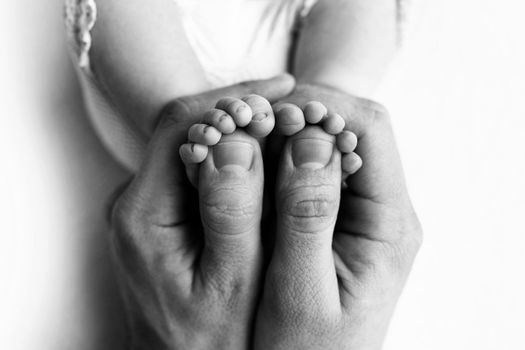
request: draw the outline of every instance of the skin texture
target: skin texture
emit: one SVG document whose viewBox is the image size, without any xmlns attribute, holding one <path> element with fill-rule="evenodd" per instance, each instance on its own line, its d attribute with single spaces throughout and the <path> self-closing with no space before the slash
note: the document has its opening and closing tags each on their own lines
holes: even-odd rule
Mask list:
<svg viewBox="0 0 525 350">
<path fill-rule="evenodd" d="M 276 123 L 272 107 L 268 101 L 260 96 L 252 94 L 241 99 L 237 99 L 230 97 L 219 100 L 214 108 L 204 113 L 203 121 L 190 127 L 188 133 L 188 143 L 183 144 L 179 150 L 181 158 L 185 165 L 189 181 L 197 188 L 198 180 L 198 164 L 202 163 L 209 154 L 209 148 L 219 143 L 222 137 L 233 133 L 238 128 L 244 127 L 244 131 L 261 142 L 271 133 Z M 342 154 L 341 166 L 343 173 L 343 180 L 358 170 L 362 164 L 362 160 L 354 151 L 357 145 L 357 136 L 348 130 L 344 130 L 345 122 L 342 116 L 328 112 L 327 108 L 318 101 L 310 101 L 301 109 L 292 104 L 285 103 L 274 106 L 278 115 L 278 130 L 285 135 L 292 136 L 305 128 L 306 122 L 317 125 L 323 132 L 335 137 L 335 145 Z M 293 147 L 299 152 L 298 157 L 308 159 L 313 154 L 318 153 L 320 149 L 304 140 L 300 147 Z"/>
<path fill-rule="evenodd" d="M 421 241 L 421 229 L 408 197 L 387 111 L 379 105 L 353 96 L 371 96 L 397 49 L 396 1 L 386 0 L 375 1 L 357 0 L 319 0 L 310 13 L 300 34 L 295 55 L 293 70 L 299 84 L 293 94 L 282 101 L 305 108 L 308 101 L 320 101 L 332 113 L 343 115 L 346 130 L 356 133 L 359 140 L 356 152 L 331 161 L 342 163 L 342 167 L 352 174 L 362 165 L 362 169 L 348 179 L 339 198 L 333 187 L 336 167 L 328 167 L 319 174 L 303 172 L 302 177 L 319 179 L 303 186 L 302 192 L 311 196 L 302 201 L 314 201 L 318 198 L 330 198 L 332 202 L 318 203 L 326 219 L 336 225 L 306 234 L 294 234 L 301 222 L 312 219 L 305 216 L 292 220 L 294 212 L 285 216 L 282 209 L 277 210 L 277 228 L 274 251 L 266 278 L 265 289 L 257 320 L 256 349 L 380 349 L 392 312 Z M 291 192 L 279 187 L 287 172 L 285 165 L 281 162 L 280 169 L 266 169 L 277 181 L 276 203 L 287 203 L 285 207 L 293 207 L 294 199 L 282 195 Z M 280 138 L 273 141 L 270 158 L 275 157 L 293 141 Z M 293 257 L 284 247 L 289 240 L 294 236 L 297 240 Z M 289 221 L 296 224 L 283 230 L 283 223 Z"/>
<path fill-rule="evenodd" d="M 128 302 L 133 348 L 214 348 L 246 348 L 254 336 L 256 348 L 323 348 L 375 349 L 380 346 L 392 311 L 420 242 L 420 229 L 406 192 L 401 167 L 386 113 L 380 106 L 322 86 L 328 85 L 355 95 L 368 96 L 374 88 L 395 51 L 395 1 L 320 0 L 307 19 L 295 52 L 294 73 L 302 84 L 285 100 L 304 109 L 307 101 L 318 101 L 345 119 L 345 128 L 357 134 L 359 144 L 355 154 L 363 158 L 363 169 L 349 179 L 348 186 L 339 197 L 340 169 L 347 164 L 358 164 L 360 159 L 342 159 L 335 151 L 328 165 L 320 169 L 296 169 L 291 155 L 295 138 L 306 137 L 310 129 L 269 145 L 278 149 L 272 158 L 277 159 L 283 150 L 280 166 L 268 170 L 279 175 L 270 180 L 270 188 L 277 189 L 278 216 L 267 218 L 270 228 L 262 236 L 275 236 L 263 297 L 257 312 L 256 335 L 251 334 L 260 282 L 262 278 L 260 245 L 251 246 L 239 235 L 214 235 L 212 222 L 210 208 L 202 207 L 198 217 L 197 193 L 190 191 L 177 150 L 186 139 L 188 129 L 223 96 L 242 97 L 254 92 L 273 99 L 287 95 L 293 87 L 284 81 L 241 86 L 173 101 L 163 113 L 162 121 L 158 123 L 158 109 L 174 97 L 208 90 L 207 83 L 181 28 L 176 7 L 168 0 L 152 0 L 146 8 L 138 1 L 111 0 L 99 3 L 99 20 L 93 32 L 92 64 L 96 75 L 124 114 L 130 117 L 148 138 L 156 128 L 144 166 L 116 202 L 113 216 L 112 239 L 116 264 L 120 272 L 122 288 Z M 232 179 L 217 181 L 213 188 L 199 187 L 200 202 L 213 203 L 209 195 L 215 187 L 232 188 Z M 250 189 L 252 197 L 260 198 L 261 175 L 256 175 Z M 307 235 L 295 234 L 305 221 L 317 228 Z M 260 207 L 258 203 L 250 213 L 251 221 L 258 222 Z M 207 178 L 211 180 L 213 158 L 209 156 Z M 248 237 L 256 237 L 257 230 L 252 228 Z M 326 210 L 322 216 L 315 214 L 318 209 Z M 296 198 L 299 191 L 309 198 Z M 336 129 L 341 127 L 334 121 L 330 127 Z M 239 224 L 228 228 L 238 232 Z"/>
<path fill-rule="evenodd" d="M 325 86 L 300 84 L 284 101 L 302 107 L 314 98 L 324 104 L 329 111 L 341 115 L 345 120 L 345 128 L 354 132 L 359 140 L 356 152 L 363 160 L 363 167 L 347 180 L 347 188 L 341 191 L 339 185 L 341 156 L 336 150 L 325 167 L 314 169 L 302 169 L 290 160 L 294 142 L 304 131 L 284 141 L 278 151 L 283 153 L 278 167 L 276 185 L 277 225 L 274 250 L 266 276 L 264 293 L 258 310 L 255 349 L 380 349 L 393 311 L 421 242 L 421 228 L 410 201 L 388 114 L 380 105 Z"/>
<path fill-rule="evenodd" d="M 195 94 L 210 89 L 202 68 L 187 39 L 181 24 L 181 15 L 174 0 L 149 0 L 146 6 L 141 0 L 106 0 L 97 2 L 98 14 L 97 22 L 92 32 L 93 42 L 91 53 L 91 64 L 96 76 L 121 112 L 140 128 L 144 135 L 149 138 L 154 130 L 160 109 L 176 96 Z M 305 22 L 298 41 L 293 67 L 293 72 L 300 82 L 327 84 L 358 96 L 369 96 L 384 73 L 395 52 L 398 39 L 396 27 L 396 2 L 392 0 L 318 0 Z"/>
<path fill-rule="evenodd" d="M 270 102 L 261 96 L 252 94 L 239 99 L 229 97 L 220 99 L 213 109 L 205 112 L 201 122 L 190 127 L 188 133 L 188 143 L 183 144 L 179 150 L 180 156 L 186 167 L 186 171 L 189 180 L 196 188 L 199 181 L 199 164 L 205 160 L 210 152 L 210 147 L 216 145 L 225 137 L 232 134 L 239 128 L 244 127 L 243 131 L 252 137 L 262 141 L 264 137 L 271 133 L 275 125 L 275 118 Z"/>
<path fill-rule="evenodd" d="M 300 33 L 294 58 L 293 73 L 299 83 L 310 83 L 328 85 L 353 95 L 365 97 L 371 96 L 378 83 L 384 74 L 396 52 L 398 42 L 396 17 L 396 0 L 319 0 L 308 15 Z"/>
<path fill-rule="evenodd" d="M 197 195 L 187 181 L 177 149 L 185 142 L 189 126 L 197 122 L 205 111 L 213 107 L 214 103 L 225 95 L 239 97 L 255 93 L 274 100 L 290 93 L 295 83 L 290 76 L 282 76 L 268 81 L 252 82 L 191 97 L 175 99 L 164 111 L 159 126 L 150 143 L 147 157 L 141 169 L 117 200 L 113 208 L 111 240 L 114 258 L 129 313 L 130 349 L 247 349 L 252 338 L 253 320 L 260 288 L 262 261 L 259 224 L 262 207 L 262 190 L 263 182 L 262 159 L 258 143 L 241 132 L 235 133 L 224 141 L 242 142 L 253 154 L 252 167 L 248 170 L 237 167 L 224 167 L 224 161 L 230 150 L 214 152 L 201 166 L 198 204 L 195 199 Z"/>
<path fill-rule="evenodd" d="M 199 206 L 184 173 L 177 149 L 185 142 L 189 126 L 193 124 L 224 95 L 239 96 L 256 93 L 274 100 L 290 92 L 294 85 L 288 76 L 267 82 L 259 82 L 176 100 L 165 110 L 143 167 L 115 204 L 112 222 L 112 240 L 115 260 L 129 312 L 131 348 L 136 349 L 348 349 L 379 349 L 394 308 L 422 238 L 419 223 L 410 203 L 388 116 L 381 106 L 326 87 L 300 85 L 286 100 L 301 106 L 312 100 L 313 95 L 333 112 L 340 114 L 360 140 L 356 151 L 363 159 L 363 168 L 347 180 L 348 188 L 341 192 L 341 155 L 335 146 L 335 137 L 312 125 L 285 141 L 276 182 L 277 217 L 275 231 L 261 230 L 262 174 L 258 144 L 241 131 L 237 131 L 225 141 L 243 142 L 253 153 L 255 166 L 246 171 L 238 167 L 220 167 L 215 158 L 215 148 L 201 166 L 199 186 L 200 217 L 196 214 Z M 322 165 L 304 167 L 293 152 L 297 140 L 321 148 L 329 146 L 328 158 L 309 160 Z M 262 246 L 258 237 L 275 234 L 275 242 L 267 271 L 263 272 Z"/>
<path fill-rule="evenodd" d="M 160 110 L 164 106 L 175 97 L 198 93 L 210 89 L 201 66 L 188 41 L 181 23 L 179 9 L 173 0 L 148 0 L 147 4 L 140 0 L 105 0 L 97 2 L 97 22 L 92 31 L 93 45 L 91 52 L 91 63 L 96 77 L 103 85 L 120 111 L 132 121 L 149 138 L 154 130 Z"/>
</svg>

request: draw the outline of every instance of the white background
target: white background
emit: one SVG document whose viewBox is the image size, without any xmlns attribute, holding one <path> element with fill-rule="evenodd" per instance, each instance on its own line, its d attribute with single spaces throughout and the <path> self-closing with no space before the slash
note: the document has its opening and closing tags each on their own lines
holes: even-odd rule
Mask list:
<svg viewBox="0 0 525 350">
<path fill-rule="evenodd" d="M 394 64 L 377 97 L 392 113 L 412 195 L 425 230 L 425 241 L 395 315 L 385 350 L 453 349 L 525 349 L 525 6 L 514 0 L 458 0 L 419 1 L 415 4 L 404 49 Z M 79 94 L 63 43 L 60 1 L 17 0 L 0 6 L 1 53 L 0 146 L 0 349 L 112 349 L 112 334 L 104 330 L 104 324 L 119 324 L 118 305 L 111 298 L 97 298 L 111 288 L 112 278 L 96 267 L 107 264 L 101 204 L 125 174 L 115 166 L 98 143 L 83 115 Z M 105 310 L 105 320 L 99 320 L 100 310 Z"/>
</svg>

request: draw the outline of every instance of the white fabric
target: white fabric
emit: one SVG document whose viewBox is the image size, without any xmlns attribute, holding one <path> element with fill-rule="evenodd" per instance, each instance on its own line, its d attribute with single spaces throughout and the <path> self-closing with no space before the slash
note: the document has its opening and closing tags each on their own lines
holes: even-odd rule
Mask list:
<svg viewBox="0 0 525 350">
<path fill-rule="evenodd" d="M 289 0 L 285 1 L 265 0 L 203 0 L 199 1 L 189 0 L 174 0 L 178 5 L 182 14 L 183 24 L 188 40 L 201 64 L 208 80 L 215 88 L 243 81 L 270 77 L 286 71 L 292 38 L 291 34 L 300 17 L 306 16 L 317 0 Z"/>
<path fill-rule="evenodd" d="M 294 27 L 302 16 L 306 16 L 317 0 L 288 0 L 284 1 L 266 0 L 173 0 L 179 5 L 186 34 L 191 45 L 204 70 L 206 77 L 213 87 L 221 87 L 243 81 L 268 78 L 286 71 Z M 70 38 L 79 63 L 79 69 L 85 102 L 94 126 L 103 143 L 118 161 L 130 171 L 136 171 L 140 165 L 144 155 L 146 140 L 140 131 L 126 118 L 119 114 L 107 94 L 93 76 L 86 57 L 86 49 L 79 52 L 79 38 L 70 30 Z M 94 0 L 66 0 L 66 9 L 71 13 L 77 12 L 77 16 L 70 16 L 66 18 L 70 28 L 75 28 L 76 24 L 70 22 L 79 18 L 83 20 L 86 3 L 93 7 L 92 12 L 97 13 Z M 86 31 L 80 39 L 84 39 L 90 34 Z M 80 45 L 83 50 L 87 45 Z M 91 22 L 89 29 L 95 24 Z"/>
<path fill-rule="evenodd" d="M 319 0 L 173 0 L 179 7 L 186 35 L 196 55 L 211 86 L 216 88 L 244 81 L 269 78 L 286 71 L 291 50 L 294 29 Z M 142 161 L 147 140 L 130 120 L 120 115 L 107 94 L 93 76 L 89 64 L 89 50 L 91 43 L 89 31 L 96 23 L 96 0 L 66 0 L 66 22 L 68 26 L 71 45 L 77 57 L 86 106 L 95 128 L 103 143 L 120 163 L 132 172 L 137 170 Z M 398 0 L 398 21 L 404 17 L 403 4 L 409 0 Z"/>
</svg>

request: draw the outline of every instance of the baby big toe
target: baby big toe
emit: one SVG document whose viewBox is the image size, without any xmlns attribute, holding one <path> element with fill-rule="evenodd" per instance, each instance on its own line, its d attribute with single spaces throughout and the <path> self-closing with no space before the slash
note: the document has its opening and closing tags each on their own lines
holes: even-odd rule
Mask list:
<svg viewBox="0 0 525 350">
<path fill-rule="evenodd" d="M 346 176 L 355 174 L 362 166 L 363 162 L 359 155 L 355 154 L 357 153 L 351 152 L 353 153 L 348 153 L 343 155 L 342 158 L 342 168 L 343 172 Z"/>
<path fill-rule="evenodd" d="M 357 146 L 357 144 L 358 140 L 356 135 L 352 132 L 346 130 L 341 132 L 341 133 L 337 135 L 337 146 L 339 150 L 343 153 L 350 153 L 354 151 Z"/>
<path fill-rule="evenodd" d="M 305 121 L 305 117 L 302 110 L 297 106 L 293 104 L 286 103 L 282 103 L 275 106 L 274 108 L 277 128 L 280 133 L 286 136 L 290 136 L 295 134 L 304 129 L 306 124 Z"/>
<path fill-rule="evenodd" d="M 323 129 L 328 133 L 332 135 L 338 135 L 344 130 L 345 124 L 343 117 L 338 114 L 332 113 L 330 113 L 323 121 Z"/>
<path fill-rule="evenodd" d="M 197 164 L 203 162 L 206 158 L 208 154 L 208 146 L 200 144 L 191 143 L 187 143 L 180 146 L 179 153 L 183 163 L 187 165 L 192 164 Z"/>
<path fill-rule="evenodd" d="M 198 171 L 199 163 L 201 163 L 207 158 L 209 151 L 209 147 L 204 145 L 191 143 L 187 143 L 182 145 L 179 149 L 179 153 L 182 160 L 184 164 L 187 177 L 191 184 L 196 187 L 198 182 Z"/>
</svg>

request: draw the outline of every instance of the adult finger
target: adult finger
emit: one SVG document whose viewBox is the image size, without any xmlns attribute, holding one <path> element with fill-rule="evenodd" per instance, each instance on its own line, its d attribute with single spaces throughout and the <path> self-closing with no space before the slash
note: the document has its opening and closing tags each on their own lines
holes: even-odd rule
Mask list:
<svg viewBox="0 0 525 350">
<path fill-rule="evenodd" d="M 199 174 L 199 199 L 201 218 L 204 231 L 205 245 L 202 257 L 200 270 L 206 275 L 204 279 L 215 285 L 221 285 L 236 280 L 257 281 L 262 259 L 262 250 L 260 230 L 263 199 L 263 183 L 264 179 L 262 156 L 259 144 L 256 139 L 250 136 L 244 130 L 237 130 L 233 134 L 225 135 L 217 145 L 211 147 L 207 159 L 200 165 Z"/>
<path fill-rule="evenodd" d="M 172 225 L 187 219 L 188 200 L 181 194 L 187 191 L 187 182 L 184 172 L 184 167 L 178 155 L 178 149 L 186 140 L 187 130 L 195 123 L 199 122 L 205 111 L 212 108 L 219 99 L 227 95 L 241 97 L 252 94 L 258 94 L 272 100 L 280 98 L 290 93 L 295 85 L 295 80 L 289 75 L 285 74 L 270 79 L 246 82 L 196 95 L 182 97 L 175 99 L 164 108 L 155 132 L 148 146 L 147 154 L 141 168 L 132 184 L 137 197 L 142 201 L 149 211 L 155 214 L 155 222 L 164 225 Z"/>
<path fill-rule="evenodd" d="M 345 129 L 351 131 L 358 136 L 358 145 L 355 151 L 363 160 L 363 168 L 348 180 L 349 190 L 364 198 L 381 203 L 390 203 L 400 200 L 400 195 L 407 193 L 400 158 L 395 141 L 389 115 L 385 108 L 376 102 L 353 96 L 332 88 L 322 86 L 301 84 L 297 86 L 295 91 L 287 100 L 301 107 L 306 105 L 310 101 L 314 99 L 329 107 L 329 111 L 341 115 L 345 121 Z"/>
<path fill-rule="evenodd" d="M 190 114 L 185 104 L 173 101 L 168 109 L 164 110 L 161 121 L 148 145 L 145 158 L 129 187 L 125 193 L 125 200 L 121 200 L 126 206 L 127 211 L 132 210 L 134 215 L 139 217 L 148 224 L 159 227 L 172 227 L 187 220 L 191 216 L 190 207 L 191 197 L 186 194 L 192 189 L 188 184 L 184 171 L 184 166 L 178 152 L 181 145 L 186 142 L 188 129 L 195 122 L 196 118 Z"/>
<path fill-rule="evenodd" d="M 305 306 L 311 307 L 312 314 L 324 315 L 328 313 L 334 315 L 340 311 L 336 274 L 332 251 L 332 240 L 338 213 L 341 177 L 341 155 L 335 146 L 335 137 L 326 133 L 318 126 L 308 126 L 304 130 L 289 138 L 284 146 L 276 185 L 277 215 L 277 224 L 276 241 L 271 263 L 267 276 L 271 279 L 267 284 L 265 293 L 286 299 L 281 303 L 295 306 L 299 310 L 305 310 Z M 279 293 L 275 288 L 285 290 L 287 293 Z"/>
<path fill-rule="evenodd" d="M 223 97 L 229 96 L 239 98 L 253 94 L 262 96 L 272 102 L 282 98 L 290 94 L 293 90 L 295 86 L 295 80 L 290 74 L 283 74 L 269 79 L 244 82 L 230 86 L 213 90 L 197 95 L 178 98 L 177 102 L 186 104 L 191 114 L 201 114 L 207 110 L 213 108 L 216 102 Z"/>
</svg>

